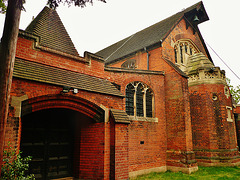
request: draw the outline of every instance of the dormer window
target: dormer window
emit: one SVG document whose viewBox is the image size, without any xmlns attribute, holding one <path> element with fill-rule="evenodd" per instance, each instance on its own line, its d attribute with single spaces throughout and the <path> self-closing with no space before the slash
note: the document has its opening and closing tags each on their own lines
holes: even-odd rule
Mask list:
<svg viewBox="0 0 240 180">
<path fill-rule="evenodd" d="M 175 63 L 180 65 L 184 65 L 184 67 L 187 63 L 187 61 L 189 56 L 194 54 L 200 52 L 194 43 L 189 39 L 180 39 L 182 40 L 178 40 L 175 44 L 174 46 L 175 58 Z"/>
</svg>

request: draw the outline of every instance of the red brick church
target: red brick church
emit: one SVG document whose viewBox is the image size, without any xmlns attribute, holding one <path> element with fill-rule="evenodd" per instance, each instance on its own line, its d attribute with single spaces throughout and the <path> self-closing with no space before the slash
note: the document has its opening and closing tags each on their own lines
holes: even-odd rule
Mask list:
<svg viewBox="0 0 240 180">
<path fill-rule="evenodd" d="M 198 170 L 198 165 L 213 166 L 232 166 L 240 164 L 240 159 L 238 145 L 240 122 L 240 106 L 234 104 L 225 79 L 225 72 L 214 65 L 197 25 L 209 19 L 202 2 L 194 5 L 132 35 L 96 53 L 85 52 L 83 58 L 78 54 L 56 11 L 46 7 L 38 15 L 25 30 L 20 30 L 18 39 L 11 94 L 11 100 L 5 136 L 5 147 L 9 141 L 16 147 L 23 151 L 23 155 L 31 155 L 33 159 L 30 164 L 30 172 L 35 174 L 36 179 L 125 179 L 150 172 L 179 171 L 190 173 Z"/>
</svg>

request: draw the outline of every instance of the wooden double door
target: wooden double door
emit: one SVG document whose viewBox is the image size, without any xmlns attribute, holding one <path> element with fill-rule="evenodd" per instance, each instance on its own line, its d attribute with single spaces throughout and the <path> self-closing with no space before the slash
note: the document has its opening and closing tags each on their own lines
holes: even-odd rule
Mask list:
<svg viewBox="0 0 240 180">
<path fill-rule="evenodd" d="M 47 179 L 53 179 L 67 177 L 73 177 L 73 161 L 74 139 L 75 130 L 74 126 L 75 122 L 74 117 L 76 112 L 71 110 L 65 109 L 49 109 L 36 112 L 26 115 L 22 117 L 22 125 L 21 146 L 20 150 L 23 152 L 22 156 L 32 156 L 32 160 L 30 163 L 29 173 L 35 174 L 36 179 L 46 180 Z"/>
</svg>

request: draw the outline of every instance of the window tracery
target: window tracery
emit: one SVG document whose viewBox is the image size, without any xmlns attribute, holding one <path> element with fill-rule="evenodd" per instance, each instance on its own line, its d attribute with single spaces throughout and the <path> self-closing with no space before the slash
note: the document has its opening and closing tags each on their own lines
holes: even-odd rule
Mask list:
<svg viewBox="0 0 240 180">
<path fill-rule="evenodd" d="M 175 59 L 175 63 L 181 65 L 186 65 L 187 63 L 188 58 L 189 56 L 194 54 L 200 52 L 194 43 L 189 39 L 180 39 L 182 40 L 178 40 L 175 44 L 174 47 Z"/>
<path fill-rule="evenodd" d="M 131 116 L 146 117 L 153 117 L 153 93 L 151 89 L 146 85 L 140 82 L 135 82 L 128 84 L 126 87 L 126 113 Z"/>
</svg>

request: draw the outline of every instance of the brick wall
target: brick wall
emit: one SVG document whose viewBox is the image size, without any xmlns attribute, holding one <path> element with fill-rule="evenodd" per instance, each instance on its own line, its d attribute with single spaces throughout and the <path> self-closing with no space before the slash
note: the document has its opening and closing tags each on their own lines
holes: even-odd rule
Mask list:
<svg viewBox="0 0 240 180">
<path fill-rule="evenodd" d="M 109 127 L 108 123 L 101 122 L 101 123 L 92 122 L 92 118 L 96 116 L 94 110 L 98 111 L 99 106 L 104 106 L 107 108 L 123 109 L 123 99 L 118 97 L 110 96 L 97 93 L 88 92 L 79 90 L 79 94 L 74 94 L 71 92 L 61 95 L 62 87 L 16 78 L 14 78 L 11 93 L 11 97 L 20 97 L 25 96 L 28 98 L 23 102 L 28 102 L 29 105 L 26 105 L 28 111 L 23 110 L 23 112 L 28 113 L 50 108 L 68 108 L 80 112 L 89 116 L 87 126 L 80 126 L 79 133 L 75 141 L 75 154 L 76 160 L 74 163 L 74 173 L 77 177 L 93 179 L 98 176 L 101 179 L 108 179 L 110 172 L 110 142 Z M 7 129 L 5 136 L 5 147 L 8 142 L 12 142 L 12 145 L 19 148 L 21 135 L 21 118 L 16 117 L 17 108 L 14 104 L 10 104 L 10 112 L 8 120 Z M 128 172 L 125 172 L 125 176 L 128 176 Z M 91 109 L 86 109 L 88 106 Z M 86 106 L 83 106 L 85 102 Z"/>
<path fill-rule="evenodd" d="M 158 122 L 146 122 L 134 120 L 128 125 L 128 142 L 129 172 L 133 172 L 147 169 L 159 167 L 166 166 L 165 160 L 166 156 L 166 131 L 165 108 L 165 100 L 164 79 L 164 75 L 155 75 L 132 73 L 119 73 L 109 72 L 109 80 L 118 84 L 121 86 L 121 92 L 125 95 L 125 89 L 128 84 L 135 81 L 139 81 L 149 86 L 153 91 L 154 95 L 154 99 L 155 111 L 154 118 L 158 118 Z M 116 142 L 120 142 L 121 144 L 121 139 Z M 117 137 L 114 139 L 117 140 Z M 125 111 L 125 105 L 124 108 Z"/>
<path fill-rule="evenodd" d="M 104 123 L 90 123 L 89 121 L 84 124 L 82 124 L 78 132 L 80 132 L 80 148 L 76 151 L 80 153 L 80 157 L 78 160 L 80 159 L 79 166 L 78 168 L 80 172 L 78 178 L 83 179 L 104 179 L 104 137 L 105 139 L 104 132 Z"/>
<path fill-rule="evenodd" d="M 147 122 L 143 122 L 133 121 L 129 126 L 129 172 L 130 172 L 157 167 L 161 167 L 166 165 L 165 162 L 166 156 L 165 151 L 166 153 L 166 144 L 164 140 L 165 140 L 165 126 L 164 126 L 160 123 Z"/>
<path fill-rule="evenodd" d="M 235 109 L 234 107 L 234 112 L 236 127 L 236 132 L 237 136 L 238 148 L 240 145 L 240 108 L 239 103 L 236 107 Z"/>
<path fill-rule="evenodd" d="M 119 123 L 120 124 L 115 124 L 115 179 L 128 179 L 128 171 L 129 173 L 128 164 L 129 164 L 128 160 L 129 150 L 128 152 L 129 145 L 128 140 L 129 136 L 128 131 L 128 125 Z"/>
<path fill-rule="evenodd" d="M 58 108 L 61 106 L 66 106 L 62 108 L 71 108 L 74 110 L 81 111 L 79 108 L 83 107 L 84 104 L 90 102 L 94 105 L 89 105 L 89 107 L 93 106 L 104 106 L 108 108 L 122 109 L 124 101 L 122 98 L 95 93 L 88 92 L 79 90 L 79 94 L 74 94 L 71 92 L 62 95 L 61 92 L 63 88 L 61 87 L 43 83 L 14 78 L 12 86 L 11 97 L 20 97 L 25 95 L 29 102 L 34 104 L 30 107 L 32 112 L 40 110 L 45 108 Z M 10 112 L 9 117 L 14 117 L 17 110 L 12 103 L 10 106 Z M 83 99 L 83 104 L 81 105 Z M 94 114 L 91 115 L 94 116 Z"/>
<path fill-rule="evenodd" d="M 167 72 L 165 78 L 165 92 L 166 104 L 167 138 L 167 162 L 168 168 L 172 169 L 174 167 L 193 168 L 194 170 L 197 166 L 195 160 L 195 156 L 193 152 L 192 153 L 193 148 L 192 143 L 192 133 L 190 113 L 190 108 L 187 83 L 187 79 L 179 74 L 171 67 L 166 66 Z M 191 172 L 191 169 L 186 169 L 186 172 Z"/>
<path fill-rule="evenodd" d="M 192 152 L 192 140 L 191 123 L 189 97 L 187 79 L 176 72 L 165 60 L 169 60 L 175 63 L 174 56 L 174 49 L 173 44 L 178 40 L 183 38 L 184 39 L 188 38 L 193 40 L 197 45 L 199 49 L 205 53 L 204 47 L 202 46 L 201 41 L 197 33 L 193 33 L 191 26 L 186 29 L 186 25 L 183 19 L 173 30 L 165 40 L 162 45 L 163 46 L 149 51 L 149 64 L 150 70 L 161 71 L 165 71 L 164 84 L 164 90 L 159 82 L 147 81 L 150 76 L 123 74 L 125 73 L 113 74 L 110 79 L 124 87 L 131 81 L 142 81 L 154 89 L 154 94 L 157 98 L 161 97 L 160 99 L 156 99 L 155 106 L 156 111 L 165 113 L 156 113 L 156 117 L 158 117 L 158 123 L 138 122 L 132 122 L 129 126 L 129 172 L 134 171 L 162 166 L 166 165 L 163 159 L 168 158 L 168 166 L 192 167 L 196 167 L 195 156 Z M 132 56 L 111 65 L 113 67 L 121 67 L 122 63 L 129 59 L 135 59 L 136 61 L 137 69 L 146 69 L 147 61 L 147 52 L 139 52 Z M 162 140 L 156 139 L 154 134 L 159 134 Z M 150 150 L 156 148 L 155 146 L 162 147 L 155 152 Z M 152 135 L 152 140 L 147 139 L 148 135 Z M 146 141 L 146 144 L 140 144 L 140 141 Z M 155 156 L 161 152 L 162 151 L 161 156 Z M 141 153 L 140 149 L 147 153 Z M 158 161 L 152 160 L 157 157 Z M 121 92 L 125 93 L 123 87 Z M 160 88 L 160 91 L 153 88 Z M 163 152 L 166 150 L 167 154 Z M 172 151 L 167 151 L 167 150 L 174 150 Z"/>
<path fill-rule="evenodd" d="M 32 61 L 51 66 L 69 70 L 72 71 L 90 75 L 98 77 L 103 77 L 104 75 L 104 63 L 100 61 L 96 60 L 90 60 L 90 63 L 86 63 L 80 59 L 86 60 L 85 58 L 79 58 L 80 60 L 70 59 L 72 58 L 65 57 L 61 55 L 52 53 L 34 48 L 33 49 L 35 41 L 27 39 L 20 37 L 19 36 L 17 44 L 16 57 L 19 58 L 27 60 Z"/>
<path fill-rule="evenodd" d="M 190 92 L 191 112 L 192 121 L 193 137 L 193 143 L 197 158 L 199 162 L 214 162 L 218 161 L 223 162 L 235 162 L 239 161 L 239 157 L 238 152 L 236 135 L 235 120 L 229 121 L 227 120 L 228 116 L 227 109 L 226 107 L 232 107 L 231 97 L 226 96 L 224 90 L 225 84 L 200 84 L 202 85 L 192 86 L 189 88 Z M 232 110 L 231 115 L 233 119 Z"/>
</svg>

